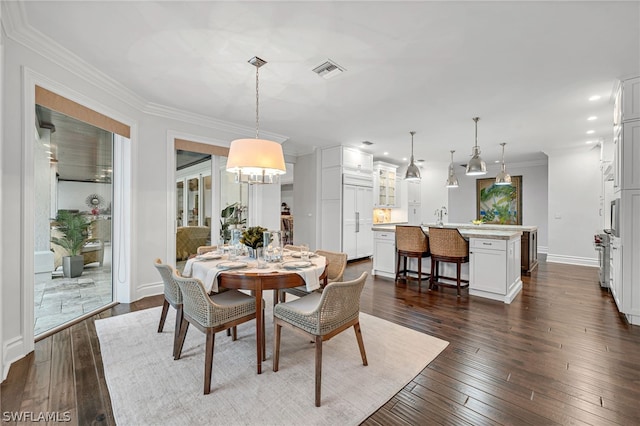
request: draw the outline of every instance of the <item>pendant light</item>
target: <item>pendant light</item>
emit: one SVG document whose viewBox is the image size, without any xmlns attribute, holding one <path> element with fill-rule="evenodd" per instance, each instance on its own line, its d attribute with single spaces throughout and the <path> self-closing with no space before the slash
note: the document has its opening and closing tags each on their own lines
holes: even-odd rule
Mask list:
<svg viewBox="0 0 640 426">
<path fill-rule="evenodd" d="M 475 144 L 472 151 L 472 158 L 468 163 L 466 169 L 466 175 L 471 176 L 486 175 L 486 166 L 485 162 L 481 159 L 480 154 L 480 150 L 477 144 L 477 123 L 480 118 L 478 117 L 474 117 L 473 120 L 475 123 Z"/>
<path fill-rule="evenodd" d="M 227 172 L 236 173 L 236 183 L 245 182 L 251 184 L 279 183 L 279 176 L 286 173 L 286 169 L 282 147 L 279 143 L 259 138 L 259 68 L 267 62 L 256 56 L 247 61 L 256 67 L 256 139 L 238 139 L 231 142 L 226 167 Z"/>
<path fill-rule="evenodd" d="M 456 188 L 459 186 L 457 177 L 456 176 L 454 170 L 453 155 L 455 151 L 456 150 L 451 150 L 451 162 L 449 166 L 449 171 L 448 178 L 446 182 L 446 187 L 449 188 Z"/>
<path fill-rule="evenodd" d="M 414 131 L 410 131 L 411 137 L 411 152 L 410 163 L 407 168 L 405 176 L 405 180 L 410 181 L 420 181 L 421 177 L 419 168 L 415 165 L 414 161 L 413 148 L 413 138 L 416 132 Z"/>
<path fill-rule="evenodd" d="M 502 159 L 501 170 L 496 177 L 495 184 L 498 185 L 511 185 L 511 176 L 506 172 L 506 168 L 504 160 L 504 148 L 506 144 L 507 143 L 501 143 L 502 149 Z"/>
</svg>

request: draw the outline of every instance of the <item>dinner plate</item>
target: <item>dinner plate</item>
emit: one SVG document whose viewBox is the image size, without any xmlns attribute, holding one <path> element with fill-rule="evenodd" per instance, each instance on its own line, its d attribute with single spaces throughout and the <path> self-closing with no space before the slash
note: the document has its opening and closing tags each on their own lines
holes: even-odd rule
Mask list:
<svg viewBox="0 0 640 426">
<path fill-rule="evenodd" d="M 215 266 L 219 269 L 229 270 L 230 269 L 239 269 L 247 267 L 249 265 L 245 262 L 237 261 L 230 261 L 226 262 L 222 262 Z"/>
<path fill-rule="evenodd" d="M 283 268 L 288 269 L 298 269 L 308 267 L 312 265 L 312 263 L 308 261 L 287 261 L 289 262 L 284 262 L 282 265 Z"/>
<path fill-rule="evenodd" d="M 301 253 L 299 252 L 293 252 L 289 255 L 292 257 L 297 258 L 301 258 Z M 309 257 L 316 257 L 317 255 L 318 254 L 312 253 L 310 251 Z"/>
<path fill-rule="evenodd" d="M 196 259 L 199 260 L 213 260 L 222 258 L 222 255 L 217 253 L 209 252 L 210 253 L 205 253 L 201 255 L 196 256 Z"/>
</svg>

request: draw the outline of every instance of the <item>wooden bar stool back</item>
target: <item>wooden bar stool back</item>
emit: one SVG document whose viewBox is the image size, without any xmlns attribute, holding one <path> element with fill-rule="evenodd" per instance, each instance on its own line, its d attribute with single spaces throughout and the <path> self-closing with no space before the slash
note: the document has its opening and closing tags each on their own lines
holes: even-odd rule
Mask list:
<svg viewBox="0 0 640 426">
<path fill-rule="evenodd" d="M 452 228 L 450 229 L 429 227 L 429 235 L 431 254 L 431 270 L 430 289 L 434 289 L 439 285 L 444 285 L 455 286 L 457 289 L 457 295 L 459 298 L 461 288 L 469 287 L 468 280 L 461 280 L 461 264 L 469 262 L 469 251 L 468 242 L 462 236 L 457 229 Z M 456 278 L 439 275 L 439 262 L 456 263 Z M 438 279 L 443 279 L 456 281 L 456 285 L 443 283 Z"/>
<path fill-rule="evenodd" d="M 415 274 L 418 281 L 418 287 L 421 291 L 421 281 L 430 278 L 430 274 L 422 272 L 422 258 L 430 257 L 430 246 L 429 239 L 420 226 L 414 226 L 398 225 L 395 232 L 397 257 L 396 274 L 395 276 L 396 284 L 402 277 L 408 282 L 410 278 L 414 278 L 408 274 Z M 418 258 L 418 270 L 414 271 L 407 268 L 407 258 Z M 403 270 L 399 266 L 404 259 Z"/>
</svg>

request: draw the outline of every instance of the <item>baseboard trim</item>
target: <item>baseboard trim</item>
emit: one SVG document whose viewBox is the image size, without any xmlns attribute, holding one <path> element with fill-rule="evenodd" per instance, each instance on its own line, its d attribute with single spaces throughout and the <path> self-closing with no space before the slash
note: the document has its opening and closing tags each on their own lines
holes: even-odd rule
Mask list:
<svg viewBox="0 0 640 426">
<path fill-rule="evenodd" d="M 2 382 L 7 378 L 11 365 L 15 362 L 27 355 L 27 353 L 24 353 L 24 344 L 22 336 L 19 336 L 15 338 L 8 341 L 4 348 L 3 354 L 5 357 L 3 364 L 4 368 L 2 372 Z"/>
<path fill-rule="evenodd" d="M 599 267 L 598 259 L 594 258 L 589 258 L 573 256 L 559 255 L 551 254 L 547 254 L 546 262 L 551 263 L 558 263 L 576 265 L 592 267 Z"/>
<path fill-rule="evenodd" d="M 161 282 L 157 283 L 151 283 L 137 288 L 135 301 L 142 299 L 146 297 L 153 296 L 160 294 L 164 294 L 164 284 Z"/>
</svg>

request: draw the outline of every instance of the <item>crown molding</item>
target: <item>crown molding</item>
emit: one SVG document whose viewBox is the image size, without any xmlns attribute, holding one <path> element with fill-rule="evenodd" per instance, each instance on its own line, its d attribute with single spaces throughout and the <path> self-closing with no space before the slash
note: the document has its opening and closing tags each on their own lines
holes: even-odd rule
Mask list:
<svg viewBox="0 0 640 426">
<path fill-rule="evenodd" d="M 142 110 L 143 113 L 169 119 L 173 119 L 179 121 L 201 126 L 223 132 L 227 133 L 230 139 L 245 137 L 255 135 L 255 128 L 240 125 L 216 119 L 200 114 L 190 112 L 154 103 L 147 103 Z M 287 136 L 262 130 L 260 130 L 260 136 L 267 139 L 277 142 L 281 144 L 290 138 Z"/>
<path fill-rule="evenodd" d="M 28 24 L 23 2 L 15 1 L 3 2 L 2 26 L 5 30 L 7 37 L 82 79 L 100 90 L 110 94 L 134 109 L 147 114 L 213 129 L 228 134 L 229 139 L 241 137 L 246 137 L 255 133 L 255 129 L 249 127 L 211 118 L 200 114 L 192 113 L 166 106 L 149 102 L 136 93 L 91 65 L 56 42 L 47 37 Z M 262 136 L 282 144 L 290 137 L 272 132 L 260 131 Z"/>
<path fill-rule="evenodd" d="M 109 93 L 128 105 L 141 111 L 146 103 L 144 99 L 98 69 L 91 66 L 82 59 L 29 25 L 27 21 L 23 2 L 13 2 L 4 2 L 6 15 L 3 20 L 8 16 L 7 37 L 22 45 L 101 90 Z"/>
</svg>

